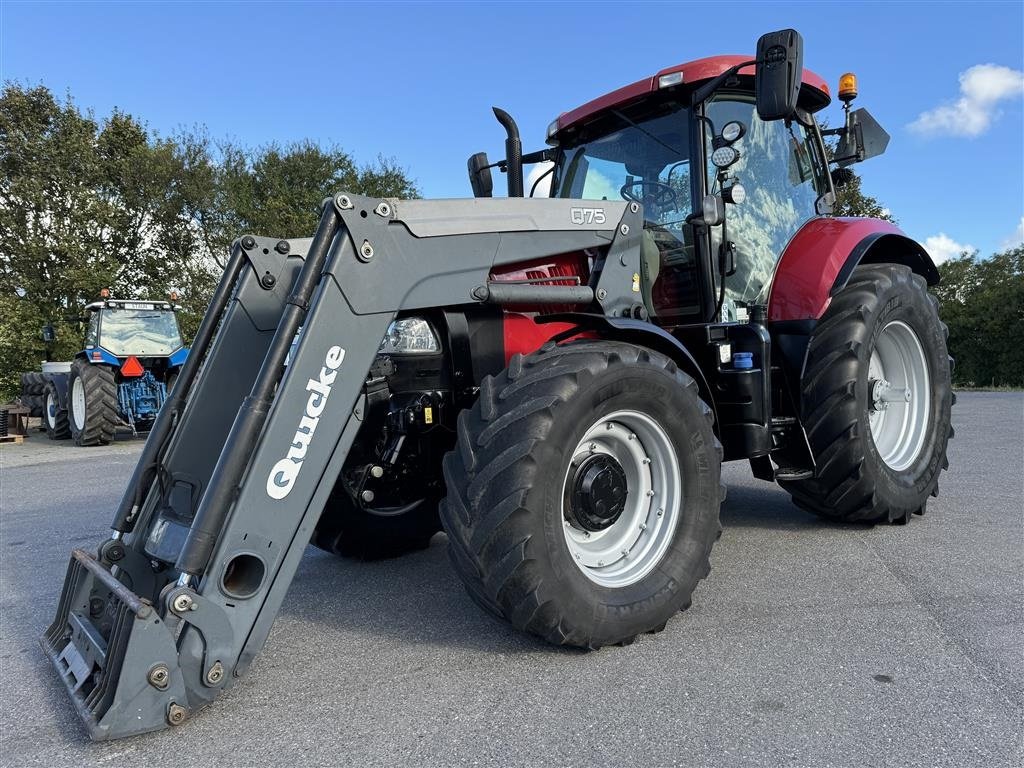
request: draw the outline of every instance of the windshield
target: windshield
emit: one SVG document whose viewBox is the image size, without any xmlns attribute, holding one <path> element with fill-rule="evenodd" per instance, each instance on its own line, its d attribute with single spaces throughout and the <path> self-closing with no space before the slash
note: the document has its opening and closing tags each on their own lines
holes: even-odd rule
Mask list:
<svg viewBox="0 0 1024 768">
<path fill-rule="evenodd" d="M 643 203 L 646 221 L 662 225 L 681 224 L 691 211 L 688 120 L 685 110 L 677 108 L 653 117 L 633 118 L 617 111 L 610 113 L 600 127 L 604 134 L 565 149 L 557 182 L 556 197 L 601 200 L 628 200 Z"/>
<path fill-rule="evenodd" d="M 587 127 L 577 143 L 563 146 L 554 187 L 557 197 L 593 200 L 633 201 L 643 204 L 644 222 L 638 288 L 650 316 L 679 322 L 700 312 L 699 285 L 691 227 L 685 224 L 692 209 L 689 111 L 674 103 L 638 106 L 632 113 L 614 110 L 603 115 L 595 125 Z"/>
<path fill-rule="evenodd" d="M 173 311 L 126 309 L 115 307 L 109 307 L 102 310 L 99 331 L 99 345 L 117 356 L 137 355 L 144 356 L 160 356 L 169 355 L 183 345 L 181 339 L 176 318 Z"/>
</svg>

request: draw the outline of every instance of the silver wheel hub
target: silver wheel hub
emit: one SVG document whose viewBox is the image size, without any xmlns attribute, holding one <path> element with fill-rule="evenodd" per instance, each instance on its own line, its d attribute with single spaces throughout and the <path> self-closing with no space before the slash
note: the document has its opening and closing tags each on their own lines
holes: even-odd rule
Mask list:
<svg viewBox="0 0 1024 768">
<path fill-rule="evenodd" d="M 876 447 L 884 462 L 893 470 L 900 471 L 909 467 L 920 455 L 927 434 L 931 407 L 930 396 L 930 376 L 923 346 L 915 332 L 903 321 L 892 321 L 883 328 L 876 341 L 870 357 L 868 376 L 868 412 L 870 431 Z"/>
<path fill-rule="evenodd" d="M 85 426 L 85 412 L 86 408 L 84 388 L 81 377 L 76 377 L 73 382 L 71 396 L 71 412 L 75 425 L 78 430 L 83 430 Z"/>
<path fill-rule="evenodd" d="M 575 448 L 563 481 L 562 524 L 567 547 L 577 566 L 592 581 L 605 587 L 620 588 L 639 581 L 660 562 L 672 541 L 682 513 L 682 482 L 678 459 L 673 445 L 665 430 L 646 414 L 624 409 L 603 417 L 588 429 Z"/>
</svg>

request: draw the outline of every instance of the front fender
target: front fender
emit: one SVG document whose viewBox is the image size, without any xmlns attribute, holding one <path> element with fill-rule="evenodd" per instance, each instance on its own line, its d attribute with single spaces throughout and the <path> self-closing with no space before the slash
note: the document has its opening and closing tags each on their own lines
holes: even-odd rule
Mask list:
<svg viewBox="0 0 1024 768">
<path fill-rule="evenodd" d="M 833 295 L 845 286 L 856 267 L 862 263 L 902 263 L 925 278 L 930 286 L 939 283 L 939 272 L 925 249 L 889 221 L 867 218 L 834 218 L 822 217 L 810 220 L 799 230 L 786 247 L 776 267 L 768 299 L 768 320 L 773 321 L 816 320 L 824 314 Z"/>
<path fill-rule="evenodd" d="M 573 327 L 553 336 L 554 341 L 578 335 L 580 329 L 594 332 L 601 338 L 627 342 L 657 351 L 673 359 L 680 368 L 696 380 L 701 397 L 715 414 L 714 428 L 717 435 L 720 427 L 715 396 L 702 369 L 689 349 L 677 338 L 662 328 L 649 322 L 630 318 L 619 318 L 587 313 L 559 313 L 535 318 L 538 324 L 555 323 L 567 323 Z"/>
</svg>

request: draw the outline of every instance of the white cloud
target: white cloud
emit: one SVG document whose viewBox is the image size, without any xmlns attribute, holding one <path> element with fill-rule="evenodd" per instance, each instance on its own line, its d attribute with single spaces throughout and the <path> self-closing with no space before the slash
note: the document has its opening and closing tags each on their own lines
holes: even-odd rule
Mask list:
<svg viewBox="0 0 1024 768">
<path fill-rule="evenodd" d="M 1001 241 L 999 247 L 1002 252 L 1019 246 L 1024 245 L 1024 216 L 1022 216 L 1015 231 L 1008 237 Z"/>
<path fill-rule="evenodd" d="M 961 244 L 942 232 L 938 234 L 928 237 L 924 242 L 924 246 L 926 250 L 932 258 L 936 265 L 940 264 L 950 259 L 958 256 L 965 251 L 972 252 L 976 249 L 971 244 Z"/>
<path fill-rule="evenodd" d="M 943 135 L 975 137 L 984 133 L 999 114 L 997 106 L 1001 102 L 1024 94 L 1024 72 L 1000 65 L 982 64 L 971 67 L 960 74 L 960 98 L 955 101 L 921 113 L 916 120 L 908 125 L 908 129 L 923 135 Z"/>
</svg>

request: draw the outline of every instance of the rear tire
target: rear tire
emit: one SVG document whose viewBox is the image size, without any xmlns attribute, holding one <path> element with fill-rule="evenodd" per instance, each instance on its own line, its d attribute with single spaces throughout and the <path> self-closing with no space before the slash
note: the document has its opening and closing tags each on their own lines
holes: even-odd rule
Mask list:
<svg viewBox="0 0 1024 768">
<path fill-rule="evenodd" d="M 551 343 L 527 357 L 515 355 L 504 373 L 483 379 L 477 403 L 459 415 L 457 448 L 445 456 L 444 471 L 448 494 L 441 506 L 441 520 L 448 535 L 451 560 L 472 598 L 491 613 L 555 644 L 593 648 L 630 642 L 640 633 L 660 631 L 671 616 L 688 607 L 698 582 L 709 573 L 709 553 L 721 530 L 718 511 L 725 492 L 720 480 L 722 449 L 713 432 L 711 411 L 700 398 L 695 382 L 665 356 L 633 345 L 608 342 L 583 342 L 557 346 Z"/>
<path fill-rule="evenodd" d="M 40 395 L 22 395 L 20 399 L 22 405 L 29 409 L 29 416 L 34 417 L 43 417 L 46 397 L 46 394 Z"/>
<path fill-rule="evenodd" d="M 45 395 L 43 415 L 43 421 L 49 438 L 53 440 L 62 440 L 71 438 L 68 411 L 59 407 L 60 402 L 57 391 L 56 384 L 52 381 L 48 381 Z"/>
<path fill-rule="evenodd" d="M 948 331 L 939 318 L 937 300 L 928 294 L 925 280 L 903 265 L 875 264 L 858 266 L 846 287 L 836 295 L 818 325 L 809 344 L 802 388 L 802 419 L 817 466 L 813 479 L 780 482 L 798 506 L 828 519 L 844 522 L 908 522 L 912 514 L 924 514 L 928 495 L 937 495 L 940 472 L 948 467 L 947 444 L 953 433 L 951 426 L 951 362 L 946 345 Z"/>
<path fill-rule="evenodd" d="M 438 500 L 434 498 L 420 500 L 400 509 L 365 510 L 357 506 L 339 481 L 327 503 L 310 542 L 318 548 L 340 556 L 364 560 L 386 559 L 427 548 L 433 536 L 441 530 L 437 509 Z"/>
<path fill-rule="evenodd" d="M 21 391 L 24 396 L 40 396 L 45 395 L 48 382 L 46 376 L 40 372 L 26 372 L 21 374 Z"/>
<path fill-rule="evenodd" d="M 69 381 L 68 408 L 71 435 L 79 446 L 105 445 L 113 440 L 118 420 L 117 386 L 113 370 L 104 365 L 93 365 L 79 358 L 72 365 Z"/>
</svg>

